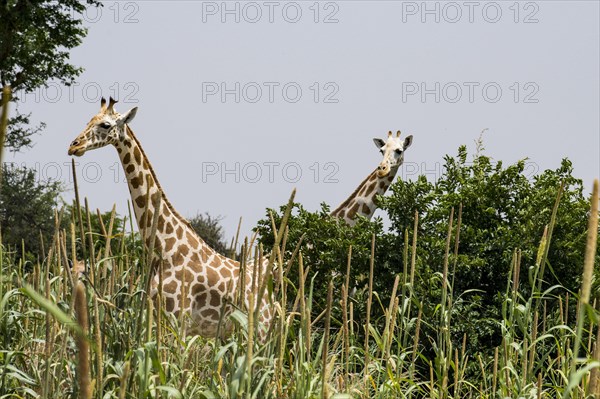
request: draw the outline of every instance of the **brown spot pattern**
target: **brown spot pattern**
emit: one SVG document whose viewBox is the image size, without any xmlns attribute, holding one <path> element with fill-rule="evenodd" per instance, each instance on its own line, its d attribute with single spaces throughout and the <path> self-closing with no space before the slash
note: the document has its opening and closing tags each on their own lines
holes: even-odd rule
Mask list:
<svg viewBox="0 0 600 399">
<path fill-rule="evenodd" d="M 134 177 L 131 179 L 131 185 L 134 187 L 132 188 L 137 188 L 143 185 L 143 174 L 141 171 L 137 174 L 139 175 Z"/>
<path fill-rule="evenodd" d="M 223 267 L 219 269 L 219 272 L 223 278 L 230 278 L 231 276 L 231 270 L 225 267 Z"/>
<path fill-rule="evenodd" d="M 141 153 L 138 147 L 135 147 L 134 150 L 134 158 L 137 164 L 140 165 L 141 163 Z"/>
<path fill-rule="evenodd" d="M 189 254 L 189 249 L 186 245 L 182 244 L 180 245 L 179 245 L 178 249 L 177 249 L 179 253 L 180 253 L 184 256 L 187 256 L 188 252 Z"/>
<path fill-rule="evenodd" d="M 366 191 L 365 196 L 368 196 L 372 193 L 376 186 L 376 182 L 374 182 L 370 184 Z"/>
<path fill-rule="evenodd" d="M 219 277 L 216 271 L 212 269 L 208 268 L 207 271 L 208 286 L 214 286 L 218 283 L 219 279 Z"/>
<path fill-rule="evenodd" d="M 219 319 L 219 314 L 217 310 L 213 309 L 206 309 L 201 311 L 201 315 L 206 318 L 217 320 Z"/>
<path fill-rule="evenodd" d="M 176 240 L 174 237 L 170 237 L 165 240 L 165 251 L 168 252 L 172 250 L 174 243 L 175 245 Z"/>
<path fill-rule="evenodd" d="M 174 266 L 178 266 L 183 265 L 185 257 L 184 259 L 184 257 L 181 253 L 177 252 L 173 255 L 172 259 L 172 263 Z"/>
<path fill-rule="evenodd" d="M 205 292 L 202 293 L 196 297 L 196 303 L 198 308 L 203 308 L 206 306 L 208 298 L 208 294 Z"/>
<path fill-rule="evenodd" d="M 173 312 L 175 306 L 175 302 L 173 298 L 167 297 L 166 300 L 166 308 L 168 312 Z"/>
<path fill-rule="evenodd" d="M 191 286 L 191 291 L 192 296 L 197 297 L 204 289 L 203 285 L 199 283 L 196 283 Z"/>
<path fill-rule="evenodd" d="M 349 217 L 347 218 L 353 219 L 355 216 L 359 208 L 359 204 L 357 203 L 355 203 L 349 211 L 347 216 Z"/>
<path fill-rule="evenodd" d="M 140 195 L 142 196 L 138 196 L 135 200 L 136 205 L 140 208 L 145 208 L 146 204 L 146 196 L 144 195 Z"/>
<path fill-rule="evenodd" d="M 222 263 L 218 256 L 214 256 L 210 264 L 210 266 L 214 268 L 218 268 L 220 267 Z"/>
<path fill-rule="evenodd" d="M 194 248 L 198 248 L 199 244 L 199 242 L 195 236 L 188 231 L 186 234 L 186 237 L 189 244 Z"/>
<path fill-rule="evenodd" d="M 220 307 L 221 303 L 220 297 L 219 293 L 213 290 L 210 290 L 210 305 L 214 307 Z"/>
<path fill-rule="evenodd" d="M 178 286 L 177 282 L 174 280 L 163 286 L 163 290 L 168 293 L 173 294 L 175 294 L 177 291 L 177 286 Z"/>
</svg>

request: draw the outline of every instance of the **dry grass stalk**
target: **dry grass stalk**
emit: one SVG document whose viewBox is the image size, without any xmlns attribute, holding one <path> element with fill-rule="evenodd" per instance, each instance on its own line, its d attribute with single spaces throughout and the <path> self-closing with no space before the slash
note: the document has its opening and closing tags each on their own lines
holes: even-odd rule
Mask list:
<svg viewBox="0 0 600 399">
<path fill-rule="evenodd" d="M 417 210 L 415 210 L 415 214 L 413 230 L 413 236 L 411 252 L 411 260 L 410 279 L 410 283 L 411 287 L 414 287 L 414 280 L 416 260 L 416 255 L 417 235 L 418 227 L 419 215 Z"/>
<path fill-rule="evenodd" d="M 591 210 L 588 222 L 587 241 L 584 259 L 583 274 L 582 278 L 581 293 L 579 301 L 579 311 L 577 316 L 576 331 L 573 352 L 573 357 L 571 367 L 571 378 L 576 372 L 576 364 L 582 339 L 583 327 L 585 321 L 585 317 L 589 303 L 597 244 L 598 222 L 599 190 L 599 182 L 597 178 L 594 182 L 591 201 Z M 595 380 L 598 378 L 597 373 L 593 376 Z M 594 389 L 598 382 L 594 382 Z"/>
<path fill-rule="evenodd" d="M 235 260 L 237 256 L 236 257 L 236 252 L 239 240 L 239 236 L 241 228 L 242 222 L 242 217 L 240 217 L 239 220 L 234 240 L 232 243 L 230 250 L 230 257 Z"/>
<path fill-rule="evenodd" d="M 598 368 L 594 368 L 591 372 L 590 376 L 590 380 L 588 388 L 588 394 L 593 395 L 593 397 L 597 399 L 600 398 L 600 372 Z M 593 353 L 593 360 L 599 362 L 600 362 L 600 323 L 597 328 L 596 334 L 596 338 L 595 347 Z"/>
<path fill-rule="evenodd" d="M 81 206 L 78 187 L 78 183 L 75 162 L 74 158 L 72 158 L 72 171 L 73 181 L 75 193 L 75 207 L 77 219 L 79 227 L 79 231 L 81 242 L 81 247 L 84 259 L 88 258 L 87 257 L 87 253 L 85 243 L 85 239 L 83 223 L 81 211 Z M 75 257 L 72 258 L 75 259 Z"/>
<path fill-rule="evenodd" d="M 370 329 L 369 331 L 371 310 L 372 305 L 373 289 L 374 262 L 375 252 L 375 234 L 372 235 L 371 246 L 370 262 L 369 271 L 369 280 L 368 291 L 367 308 L 365 328 L 365 341 L 364 345 L 365 357 L 365 373 L 367 377 L 369 373 L 370 354 L 369 356 L 369 337 Z"/>
<path fill-rule="evenodd" d="M 559 187 L 554 206 L 553 208 L 549 225 L 547 227 L 547 232 L 545 229 L 544 234 L 545 240 L 543 240 L 544 245 L 540 245 L 540 249 L 542 250 L 542 255 L 539 263 L 539 273 L 537 277 L 538 284 L 537 289 L 538 293 L 542 293 L 542 287 L 545 269 L 545 265 L 549 250 L 557 215 L 558 209 L 562 196 L 564 189 L 565 184 L 564 180 Z M 538 310 L 540 302 L 539 296 L 536 302 L 535 309 Z"/>
<path fill-rule="evenodd" d="M 51 352 L 53 344 L 53 340 L 52 327 L 53 321 L 50 312 L 46 312 L 45 351 L 44 349 L 45 365 L 45 372 L 44 387 L 43 391 L 46 397 L 51 397 L 50 380 L 51 374 L 50 366 Z M 50 301 L 51 300 L 50 293 L 50 282 L 49 273 L 46 273 L 45 295 L 47 300 Z"/>
<path fill-rule="evenodd" d="M 492 380 L 492 392 L 495 393 L 496 391 L 497 384 L 498 380 L 498 361 L 499 349 L 497 346 L 494 351 L 493 373 Z"/>
<path fill-rule="evenodd" d="M 327 378 L 327 359 L 329 351 L 329 343 L 331 311 L 332 303 L 333 283 L 330 279 L 328 287 L 327 302 L 325 320 L 325 328 L 323 340 L 322 357 L 322 374 L 321 376 L 322 384 L 321 399 L 328 399 Z"/>
<path fill-rule="evenodd" d="M 74 305 L 75 307 L 76 319 L 83 333 L 76 335 L 76 345 L 78 349 L 77 358 L 77 373 L 79 389 L 79 399 L 91 399 L 92 393 L 90 370 L 89 347 L 87 338 L 89 325 L 88 320 L 88 315 L 87 302 L 85 288 L 82 282 L 78 282 L 75 289 L 75 300 Z"/>
<path fill-rule="evenodd" d="M 126 392 L 127 388 L 127 383 L 129 375 L 130 369 L 130 362 L 126 361 L 123 367 L 123 372 L 120 378 L 119 397 L 119 399 L 125 399 Z"/>
<path fill-rule="evenodd" d="M 342 286 L 342 323 L 343 345 L 343 381 L 344 387 L 348 387 L 349 363 L 350 352 L 349 345 L 348 317 L 348 297 L 347 288 L 344 283 Z"/>
<path fill-rule="evenodd" d="M 453 268 L 452 275 L 452 287 L 454 287 L 454 279 L 458 258 L 458 252 L 460 240 L 460 232 L 462 220 L 462 209 L 463 207 L 462 202 L 459 205 L 459 211 L 457 221 L 455 237 L 454 256 Z"/>
<path fill-rule="evenodd" d="M 597 244 L 598 222 L 599 181 L 596 179 L 593 186 L 593 192 L 591 202 L 591 210 L 588 225 L 587 243 L 585 253 L 582 285 L 581 290 L 581 303 L 587 305 L 589 304 L 595 256 Z"/>
<path fill-rule="evenodd" d="M 10 86 L 4 85 L 2 92 L 2 113 L 0 117 L 0 165 L 3 165 L 2 161 L 3 159 L 3 152 L 6 134 L 7 125 L 8 119 L 8 113 L 9 109 L 8 105 L 11 99 L 11 94 L 12 94 Z M 0 167 L 0 184 L 2 180 L 2 171 Z"/>
<path fill-rule="evenodd" d="M 419 341 L 420 327 L 422 319 L 422 313 L 423 305 L 421 304 L 419 308 L 416 325 L 415 329 L 415 333 L 413 341 L 412 355 L 410 373 L 410 379 L 414 378 L 415 367 L 415 363 L 417 355 Z"/>
<path fill-rule="evenodd" d="M 527 371 L 527 375 L 533 376 L 533 368 L 535 359 L 536 351 L 536 344 L 538 329 L 539 317 L 539 313 L 537 310 L 534 315 L 534 318 L 532 326 L 531 339 L 531 346 L 529 349 L 530 358 L 529 359 L 529 367 Z"/>
<path fill-rule="evenodd" d="M 388 348 L 388 344 L 393 333 L 394 326 L 391 323 L 394 314 L 393 312 L 395 307 L 397 303 L 397 291 L 399 283 L 400 276 L 396 275 L 394 282 L 391 296 L 389 305 L 385 317 L 384 340 L 383 344 L 384 344 L 383 352 L 387 360 Z"/>
</svg>

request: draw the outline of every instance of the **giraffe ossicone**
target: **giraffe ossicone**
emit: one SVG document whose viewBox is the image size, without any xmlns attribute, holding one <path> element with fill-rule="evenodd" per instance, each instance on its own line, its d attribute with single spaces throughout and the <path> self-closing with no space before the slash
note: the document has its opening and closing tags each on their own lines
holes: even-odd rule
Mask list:
<svg viewBox="0 0 600 399">
<path fill-rule="evenodd" d="M 243 304 L 248 310 L 251 296 L 257 291 L 252 288 L 262 284 L 260 278 L 266 276 L 267 261 L 251 263 L 244 272 L 244 278 L 240 277 L 240 263 L 221 255 L 207 245 L 195 232 L 188 221 L 179 214 L 168 200 L 140 143 L 128 125 L 136 115 L 137 106 L 121 115 L 114 110 L 115 101 L 111 97 L 108 104 L 102 98 L 100 110 L 71 144 L 68 151 L 69 155 L 81 156 L 90 150 L 110 145 L 116 148 L 126 176 L 136 219 L 140 233 L 151 230 L 153 219 L 157 218 L 156 231 L 153 243 L 149 234 L 142 235 L 146 246 L 155 250 L 152 286 L 150 294 L 154 299 L 158 293 L 160 278 L 159 273 L 162 269 L 162 293 L 167 311 L 178 315 L 182 312 L 189 313 L 192 323 L 188 332 L 214 338 L 219 330 L 221 336 L 227 336 L 232 330 L 232 324 L 228 316 L 232 312 L 238 290 L 242 288 Z M 265 294 L 260 301 L 254 300 L 263 327 L 259 332 L 264 336 L 273 316 L 272 299 Z M 219 320 L 224 310 L 225 323 L 219 327 Z M 257 278 L 253 285 L 253 274 L 255 266 Z M 161 263 L 163 267 L 155 267 Z"/>
<path fill-rule="evenodd" d="M 401 140 L 401 132 L 398 130 L 395 136 L 389 130 L 387 140 L 374 137 L 373 141 L 383 156 L 382 160 L 375 170 L 366 177 L 348 198 L 344 201 L 334 210 L 329 215 L 343 220 L 348 224 L 352 226 L 356 223 L 356 216 L 361 215 L 370 219 L 378 207 L 376 199 L 378 195 L 382 195 L 388 190 L 404 160 L 404 153 L 412 144 L 413 136 L 410 135 Z"/>
</svg>

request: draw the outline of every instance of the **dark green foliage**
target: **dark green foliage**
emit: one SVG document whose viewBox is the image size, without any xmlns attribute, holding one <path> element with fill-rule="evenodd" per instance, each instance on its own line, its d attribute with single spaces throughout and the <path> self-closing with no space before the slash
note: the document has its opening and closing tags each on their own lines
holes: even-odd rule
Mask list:
<svg viewBox="0 0 600 399">
<path fill-rule="evenodd" d="M 13 102 L 18 101 L 18 94 L 24 95 L 40 87 L 46 86 L 51 79 L 66 85 L 72 84 L 76 78 L 83 70 L 69 63 L 69 50 L 79 45 L 87 33 L 79 17 L 87 5 L 100 6 L 100 2 L 93 0 L 80 1 L 70 0 L 57 1 L 39 0 L 0 1 L 0 86 L 11 85 L 13 92 Z M 7 146 L 14 150 L 31 145 L 31 136 L 43 128 L 43 124 L 36 128 L 29 127 L 29 115 L 21 114 L 17 113 L 9 123 L 7 138 Z"/>
<path fill-rule="evenodd" d="M 368 283 L 372 235 L 382 237 L 383 231 L 381 219 L 370 221 L 360 217 L 354 227 L 348 226 L 345 222 L 329 216 L 330 209 L 323 203 L 321 210 L 313 213 L 306 210 L 299 204 L 295 204 L 288 223 L 289 230 L 286 246 L 286 258 L 290 258 L 300 238 L 304 235 L 302 249 L 304 269 L 310 268 L 307 284 L 316 275 L 313 293 L 313 313 L 315 317 L 326 308 L 327 288 L 329 279 L 334 278 L 334 297 L 341 297 L 341 287 L 345 282 L 349 247 L 352 245 L 352 259 L 349 278 L 349 290 L 354 292 L 356 314 L 365 314 L 366 306 L 365 293 Z M 259 222 L 256 229 L 259 233 L 265 252 L 271 252 L 274 240 L 269 214 Z M 378 254 L 383 252 L 382 240 L 376 240 L 376 271 L 381 275 L 394 276 L 398 271 L 389 270 L 393 266 Z M 298 259 L 296 259 L 287 276 L 294 288 L 299 286 Z M 271 209 L 277 226 L 280 222 L 285 208 L 284 204 L 278 212 Z M 334 314 L 334 319 L 339 315 Z"/>
<path fill-rule="evenodd" d="M 2 187 L 0 193 L 0 225 L 4 244 L 20 255 L 22 240 L 26 249 L 30 253 L 42 257 L 41 246 L 41 236 L 47 244 L 55 229 L 54 210 L 61 201 L 60 196 L 62 189 L 60 182 L 46 182 L 38 180 L 35 170 L 8 166 L 4 165 L 3 170 Z"/>
<path fill-rule="evenodd" d="M 222 217 L 218 216 L 214 217 L 207 213 L 203 214 L 198 213 L 197 215 L 189 219 L 189 221 L 196 233 L 213 249 L 219 253 L 226 256 L 230 255 L 226 242 L 224 240 L 224 235 L 222 226 L 220 224 Z"/>
<path fill-rule="evenodd" d="M 7 128 L 7 133 L 5 146 L 13 152 L 17 152 L 25 148 L 31 147 L 33 143 L 32 140 L 32 136 L 40 132 L 45 128 L 46 124 L 42 122 L 37 126 L 34 127 L 30 126 L 31 120 L 30 122 L 31 113 L 25 114 L 20 114 L 18 109 L 13 110 L 17 115 L 8 119 Z"/>
<path fill-rule="evenodd" d="M 582 182 L 572 176 L 572 163 L 565 159 L 557 170 L 547 170 L 530 180 L 524 174 L 525 162 L 521 161 L 506 167 L 500 162 L 493 164 L 489 157 L 480 155 L 468 163 L 466 148 L 461 146 L 456 157 L 445 157 L 445 172 L 434 185 L 421 176 L 416 182 L 399 181 L 392 186 L 391 192 L 381 203 L 391 220 L 391 230 L 398 238 L 406 228 L 412 229 L 414 221 L 414 211 L 418 210 L 420 219 L 417 264 L 417 275 L 421 277 L 422 296 L 433 303 L 439 302 L 427 281 L 429 274 L 442 271 L 450 208 L 455 208 L 455 224 L 459 208 L 462 203 L 462 216 L 458 259 L 450 258 L 451 270 L 456 261 L 456 272 L 448 276 L 454 283 L 454 295 L 459 296 L 471 288 L 477 291 L 462 298 L 478 304 L 477 317 L 458 317 L 454 324 L 456 337 L 461 338 L 464 332 L 468 332 L 470 341 L 477 349 L 490 348 L 499 343 L 499 329 L 488 320 L 499 319 L 501 297 L 499 295 L 505 288 L 513 253 L 518 248 L 522 253 L 521 291 L 526 297 L 532 293 L 526 270 L 535 264 L 536 252 L 545 227 L 549 222 L 561 182 L 564 187 L 546 267 L 545 288 L 558 283 L 576 293 L 583 263 L 588 204 L 584 197 Z"/>
<path fill-rule="evenodd" d="M 327 278 L 336 275 L 336 287 L 340 288 L 345 272 L 349 244 L 353 246 L 350 289 L 357 286 L 359 294 L 356 306 L 364 306 L 366 300 L 359 293 L 367 285 L 371 234 L 376 233 L 374 289 L 382 306 L 373 305 L 373 319 L 377 320 L 389 303 L 395 276 L 410 268 L 410 254 L 415 211 L 419 213 L 415 284 L 412 288 L 423 306 L 424 321 L 436 318 L 442 294 L 441 281 L 450 213 L 454 207 L 454 225 L 450 250 L 448 279 L 453 291 L 452 337 L 456 348 L 461 346 L 463 335 L 467 334 L 468 349 L 474 351 L 491 349 L 499 344 L 500 334 L 501 305 L 513 255 L 516 249 L 522 252 L 520 293 L 528 298 L 532 291 L 527 270 L 534 266 L 539 245 L 545 227 L 550 221 L 552 211 L 561 183 L 564 187 L 547 261 L 543 289 L 558 284 L 573 293 L 577 292 L 582 269 L 589 204 L 584 195 L 582 182 L 572 176 L 572 163 L 565 159 L 557 170 L 547 170 L 532 179 L 525 175 L 525 160 L 506 167 L 502 162 L 493 163 L 489 157 L 479 154 L 471 161 L 467 161 L 466 147 L 460 147 L 456 157 L 446 156 L 444 174 L 435 182 L 429 182 L 423 175 L 415 181 L 397 181 L 380 203 L 382 210 L 387 213 L 391 223 L 389 232 L 382 231 L 381 222 L 360 221 L 354 228 L 329 217 L 327 207 L 316 213 L 307 212 L 299 204 L 289 223 L 288 251 L 292 251 L 300 236 L 306 234 L 305 241 L 312 245 L 303 247 L 304 264 L 311 269 L 309 280 L 314 273 L 319 273 L 315 290 L 315 303 L 324 302 Z M 271 221 L 267 218 L 258 224 L 267 251 L 272 243 Z M 457 220 L 461 203 L 462 209 L 458 257 L 453 256 Z M 405 236 L 409 233 L 408 264 L 404 265 Z M 429 329 L 426 322 L 422 327 L 424 333 L 433 336 L 438 332 Z M 297 268 L 293 267 L 289 277 L 296 286 Z M 322 307 L 318 306 L 312 311 L 318 315 Z M 400 285 L 409 279 L 401 276 Z"/>
</svg>

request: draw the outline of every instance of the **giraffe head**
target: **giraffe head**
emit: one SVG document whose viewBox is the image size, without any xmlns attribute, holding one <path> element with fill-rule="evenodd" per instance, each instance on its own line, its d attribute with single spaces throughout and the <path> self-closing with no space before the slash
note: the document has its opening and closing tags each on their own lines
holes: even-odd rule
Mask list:
<svg viewBox="0 0 600 399">
<path fill-rule="evenodd" d="M 404 160 L 404 152 L 412 143 L 413 136 L 409 135 L 403 140 L 400 139 L 400 130 L 394 137 L 391 131 L 389 131 L 387 140 L 376 138 L 373 139 L 375 144 L 379 149 L 383 156 L 383 159 L 378 167 L 377 173 L 379 177 L 385 177 L 393 170 L 401 166 Z"/>
<path fill-rule="evenodd" d="M 137 106 L 123 114 L 117 113 L 113 108 L 116 101 L 110 98 L 108 106 L 106 100 L 102 97 L 100 111 L 90 120 L 83 132 L 79 134 L 75 140 L 71 143 L 68 151 L 68 155 L 82 156 L 86 151 L 103 147 L 109 144 L 115 144 L 125 137 L 125 125 L 133 120 L 137 111 Z"/>
</svg>

